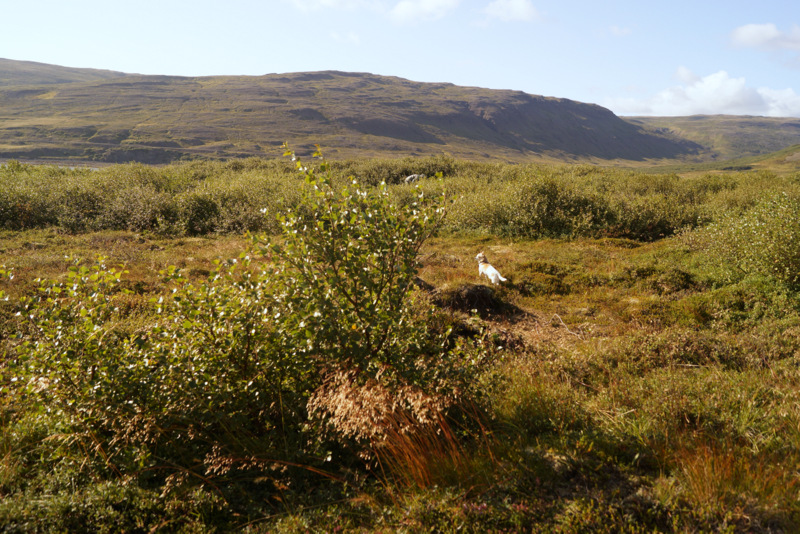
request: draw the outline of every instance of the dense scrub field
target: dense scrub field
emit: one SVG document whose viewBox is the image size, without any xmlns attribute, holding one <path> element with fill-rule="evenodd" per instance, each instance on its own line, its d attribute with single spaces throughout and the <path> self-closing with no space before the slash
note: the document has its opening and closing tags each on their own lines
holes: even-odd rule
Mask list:
<svg viewBox="0 0 800 534">
<path fill-rule="evenodd" d="M 158 167 L 124 165 L 92 170 L 6 164 L 0 168 L 0 291 L 0 347 L 0 526 L 7 532 L 55 531 L 440 532 L 794 532 L 800 529 L 800 239 L 800 174 L 781 176 L 761 171 L 686 177 L 578 166 L 489 165 L 438 158 L 330 163 L 251 160 Z M 509 281 L 496 288 L 479 279 L 475 255 L 482 250 Z M 415 187 L 401 183 L 412 172 L 428 175 Z"/>
<path fill-rule="evenodd" d="M 358 160 L 330 163 L 334 187 L 346 186 L 351 175 L 367 187 L 386 181 L 392 194 L 400 203 L 413 196 L 413 188 L 402 185 L 404 177 L 417 172 L 429 176 L 418 185 L 428 197 L 446 193 L 451 204 L 444 229 L 451 232 L 527 238 L 623 237 L 647 242 L 666 237 L 683 228 L 696 226 L 730 211 L 741 212 L 761 198 L 765 190 L 798 191 L 796 175 L 778 176 L 767 171 L 703 175 L 687 178 L 589 166 L 502 165 L 459 161 L 444 156 L 395 160 Z M 161 167 L 120 165 L 96 169 L 25 165 L 13 161 L 0 167 L 0 227 L 8 229 L 57 228 L 69 233 L 104 230 L 121 230 L 165 236 L 191 236 L 252 231 L 279 232 L 276 215 L 298 205 L 303 180 L 290 161 L 251 159 L 223 163 L 203 162 Z"/>
</svg>

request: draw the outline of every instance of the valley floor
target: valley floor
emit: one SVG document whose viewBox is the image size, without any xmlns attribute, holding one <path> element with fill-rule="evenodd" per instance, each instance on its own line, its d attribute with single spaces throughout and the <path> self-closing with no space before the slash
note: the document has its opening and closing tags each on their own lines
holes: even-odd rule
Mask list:
<svg viewBox="0 0 800 534">
<path fill-rule="evenodd" d="M 494 361 L 487 375 L 491 417 L 445 449 L 418 448 L 388 471 L 352 480 L 347 487 L 305 496 L 286 493 L 286 501 L 270 503 L 271 511 L 243 527 L 250 532 L 360 531 L 513 532 L 635 532 L 668 531 L 793 532 L 800 528 L 800 298 L 768 279 L 753 277 L 730 278 L 715 259 L 695 250 L 679 237 L 644 243 L 621 239 L 531 240 L 446 234 L 429 240 L 419 256 L 419 277 L 426 282 L 422 294 L 439 308 L 445 322 L 482 343 Z M 99 253 L 127 271 L 123 280 L 135 299 L 147 300 L 162 293 L 159 271 L 173 264 L 198 281 L 214 270 L 214 261 L 235 258 L 248 246 L 245 237 L 162 238 L 126 232 L 87 233 L 70 236 L 50 229 L 0 233 L 0 262 L 15 274 L 1 286 L 12 299 L 34 292 L 36 277 L 63 278 L 74 257 L 88 261 Z M 7 425 L 0 440 L 6 460 L 0 467 L 0 519 L 20 523 L 26 514 L 56 513 L 57 506 L 32 509 L 17 477 L 30 475 L 36 468 L 15 455 L 13 429 Z M 479 277 L 475 255 L 481 250 L 509 282 L 490 288 Z M 72 495 L 78 501 L 80 491 L 44 484 L 38 488 L 40 499 Z M 2 341 L 7 348 L 13 340 L 13 318 L 5 314 Z M 196 522 L 212 521 L 213 512 Z M 14 417 L 4 408 L 4 422 Z"/>
</svg>

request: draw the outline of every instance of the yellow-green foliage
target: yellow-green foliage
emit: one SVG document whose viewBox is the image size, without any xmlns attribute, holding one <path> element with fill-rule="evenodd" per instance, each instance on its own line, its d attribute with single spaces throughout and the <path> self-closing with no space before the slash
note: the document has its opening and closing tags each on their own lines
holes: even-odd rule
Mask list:
<svg viewBox="0 0 800 534">
<path fill-rule="evenodd" d="M 720 258 L 727 261 L 741 273 L 771 276 L 795 288 L 800 284 L 800 200 L 797 196 L 783 192 L 771 194 L 740 215 L 736 213 L 728 213 L 697 236 L 696 240 Z"/>
<path fill-rule="evenodd" d="M 112 229 L 185 235 L 266 230 L 276 232 L 275 215 L 297 203 L 299 182 L 294 174 L 287 173 L 288 168 L 280 163 L 261 160 L 244 160 L 228 163 L 193 163 L 156 168 L 137 164 L 113 166 L 95 170 L 26 165 L 13 162 L 0 168 L 0 226 L 10 229 L 58 226 L 70 232 Z"/>
<path fill-rule="evenodd" d="M 752 206 L 766 188 L 798 188 L 796 178 L 779 178 L 767 172 L 741 173 L 684 178 L 677 175 L 660 175 L 583 165 L 512 165 L 463 162 L 442 156 L 391 160 L 353 160 L 329 165 L 334 187 L 345 186 L 351 177 L 372 188 L 386 182 L 401 205 L 409 198 L 410 188 L 402 182 L 410 173 L 427 175 L 418 184 L 427 195 L 446 194 L 451 201 L 446 224 L 448 231 L 520 237 L 620 237 L 651 241 Z M 94 170 L 25 165 L 12 162 L 0 168 L 0 226 L 10 229 L 58 226 L 70 232 L 113 229 L 184 235 L 254 231 L 276 232 L 275 215 L 296 206 L 302 184 L 283 162 L 252 158 L 224 163 L 196 162 L 155 168 L 141 165 L 120 165 Z"/>
<path fill-rule="evenodd" d="M 423 186 L 436 190 L 443 187 L 454 200 L 448 220 L 448 228 L 452 230 L 525 237 L 623 237 L 649 241 L 670 235 L 685 227 L 693 227 L 708 221 L 732 206 L 754 202 L 761 192 L 750 184 L 755 177 L 761 186 L 773 186 L 784 181 L 773 176 L 757 176 L 746 174 L 684 178 L 676 175 L 658 175 L 588 166 L 498 165 L 473 165 L 459 167 L 457 174 L 437 186 Z"/>
</svg>

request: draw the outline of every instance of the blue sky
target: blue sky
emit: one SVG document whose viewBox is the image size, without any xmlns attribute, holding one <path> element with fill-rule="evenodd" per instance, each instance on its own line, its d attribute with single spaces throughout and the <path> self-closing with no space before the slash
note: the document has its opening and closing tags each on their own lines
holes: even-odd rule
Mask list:
<svg viewBox="0 0 800 534">
<path fill-rule="evenodd" d="M 668 2 L 556 0 L 141 0 L 122 2 L 109 0 L 0 0 L 4 20 L 0 32 L 0 57 L 78 67 L 109 69 L 132 73 L 196 76 L 211 75 L 255 75 L 332 69 L 395 76 L 423 82 L 448 82 L 460 85 L 517 90 L 599 104 L 621 115 L 684 115 L 721 113 L 800 117 L 800 5 L 792 0 L 673 0 Z"/>
</svg>

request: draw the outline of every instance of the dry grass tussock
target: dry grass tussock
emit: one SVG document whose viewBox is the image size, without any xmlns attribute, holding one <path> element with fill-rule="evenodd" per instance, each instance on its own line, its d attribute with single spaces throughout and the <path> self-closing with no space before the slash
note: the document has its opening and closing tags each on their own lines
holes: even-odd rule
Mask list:
<svg viewBox="0 0 800 534">
<path fill-rule="evenodd" d="M 488 435 L 477 410 L 466 410 L 459 403 L 458 394 L 446 395 L 428 394 L 416 386 L 404 384 L 389 386 L 371 378 L 362 383 L 354 371 L 338 370 L 331 373 L 326 382 L 311 398 L 308 404 L 311 415 L 325 421 L 334 432 L 345 438 L 354 439 L 367 446 L 359 449 L 361 456 L 376 463 L 383 480 L 399 487 L 412 487 L 425 488 L 440 484 L 451 484 L 455 479 L 476 478 L 483 470 L 475 468 L 477 463 L 492 456 Z M 485 453 L 477 455 L 466 446 L 463 435 L 466 430 L 468 434 L 478 437 Z M 462 425 L 455 425 L 446 415 L 454 409 L 467 417 L 469 430 Z"/>
<path fill-rule="evenodd" d="M 437 423 L 441 415 L 457 401 L 452 396 L 434 395 L 422 391 L 417 385 L 400 384 L 390 387 L 371 377 L 361 384 L 357 373 L 351 370 L 338 369 L 331 372 L 324 385 L 315 392 L 308 403 L 310 413 L 327 421 L 333 430 L 346 438 L 352 438 L 378 446 L 384 443 L 393 435 L 404 435 Z"/>
</svg>

